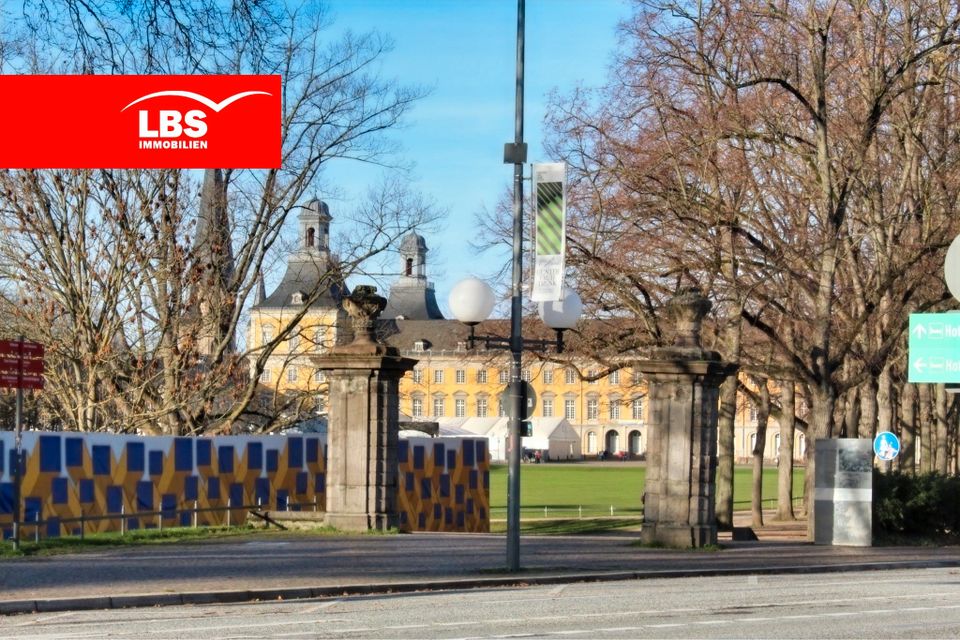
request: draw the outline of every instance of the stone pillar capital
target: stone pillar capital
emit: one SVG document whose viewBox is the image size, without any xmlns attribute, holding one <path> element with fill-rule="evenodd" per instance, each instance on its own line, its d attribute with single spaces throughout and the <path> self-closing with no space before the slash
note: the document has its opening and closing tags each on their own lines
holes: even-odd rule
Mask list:
<svg viewBox="0 0 960 640">
<path fill-rule="evenodd" d="M 673 324 L 674 331 L 673 346 L 683 348 L 701 348 L 701 335 L 702 321 L 713 305 L 702 293 L 698 287 L 686 287 L 680 289 L 666 304 L 664 308 Z"/>
</svg>

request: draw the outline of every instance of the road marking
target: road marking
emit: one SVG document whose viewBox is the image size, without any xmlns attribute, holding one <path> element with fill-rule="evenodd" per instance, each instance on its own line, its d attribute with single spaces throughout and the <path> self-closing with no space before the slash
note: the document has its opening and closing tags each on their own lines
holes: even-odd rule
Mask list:
<svg viewBox="0 0 960 640">
<path fill-rule="evenodd" d="M 15 627 L 23 627 L 44 624 L 52 620 L 56 620 L 65 617 L 75 615 L 76 611 L 68 611 L 66 612 L 38 618 L 34 620 L 13 625 Z"/>
<path fill-rule="evenodd" d="M 334 606 L 343 602 L 343 599 L 336 599 L 324 602 L 316 606 L 308 608 L 304 610 L 299 612 L 300 615 L 307 615 L 315 613 L 321 611 L 326 610 Z"/>
</svg>

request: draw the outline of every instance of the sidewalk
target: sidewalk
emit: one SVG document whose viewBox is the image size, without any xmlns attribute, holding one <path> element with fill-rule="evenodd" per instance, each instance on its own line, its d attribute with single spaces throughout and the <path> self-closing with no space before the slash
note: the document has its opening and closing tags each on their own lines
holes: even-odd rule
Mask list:
<svg viewBox="0 0 960 640">
<path fill-rule="evenodd" d="M 216 541 L 121 548 L 59 556 L 0 561 L 0 614 L 178 604 L 217 603 L 443 589 L 462 589 L 528 584 L 696 576 L 826 572 L 952 566 L 960 567 L 960 547 L 865 548 L 816 546 L 804 541 L 805 522 L 772 523 L 758 532 L 758 542 L 732 542 L 728 533 L 721 538 L 721 551 L 683 551 L 635 547 L 636 531 L 593 536 L 523 536 L 521 542 L 521 573 L 511 574 L 504 571 L 506 556 L 504 535 L 455 534 L 371 535 L 337 537 L 290 533 L 259 533 Z"/>
</svg>

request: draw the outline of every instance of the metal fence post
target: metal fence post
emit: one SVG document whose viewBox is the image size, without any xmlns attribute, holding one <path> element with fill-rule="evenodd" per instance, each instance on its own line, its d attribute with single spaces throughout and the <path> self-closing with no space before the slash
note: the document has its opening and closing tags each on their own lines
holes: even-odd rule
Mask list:
<svg viewBox="0 0 960 640">
<path fill-rule="evenodd" d="M 193 528 L 198 528 L 198 503 L 195 499 L 193 506 Z"/>
<path fill-rule="evenodd" d="M 228 527 L 232 526 L 231 523 L 231 514 L 232 502 L 232 498 L 228 498 L 227 504 L 226 525 Z"/>
<path fill-rule="evenodd" d="M 35 515 L 35 543 L 39 545 L 40 537 L 40 530 L 41 518 L 40 520 L 41 514 L 38 510 Z"/>
<path fill-rule="evenodd" d="M 126 523 L 125 512 L 125 508 L 123 504 L 121 504 L 120 517 L 120 532 L 121 536 L 125 536 Z"/>
<path fill-rule="evenodd" d="M 85 512 L 83 508 L 81 508 L 80 513 L 80 539 L 83 540 L 85 539 Z"/>
</svg>

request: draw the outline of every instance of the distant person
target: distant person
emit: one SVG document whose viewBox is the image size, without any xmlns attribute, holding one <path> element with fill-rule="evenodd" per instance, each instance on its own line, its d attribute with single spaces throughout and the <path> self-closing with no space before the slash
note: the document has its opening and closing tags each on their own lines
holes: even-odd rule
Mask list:
<svg viewBox="0 0 960 640">
<path fill-rule="evenodd" d="M 535 455 L 535 460 L 536 464 L 541 464 L 542 454 L 540 450 L 536 450 Z"/>
</svg>

